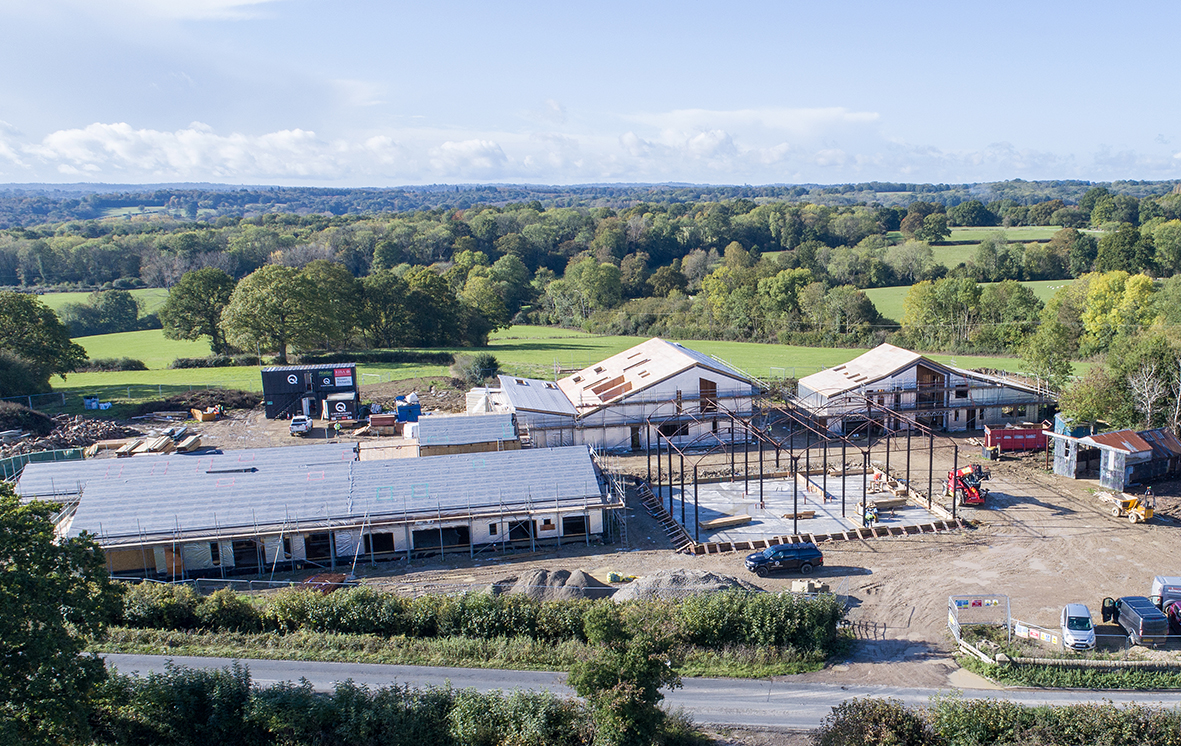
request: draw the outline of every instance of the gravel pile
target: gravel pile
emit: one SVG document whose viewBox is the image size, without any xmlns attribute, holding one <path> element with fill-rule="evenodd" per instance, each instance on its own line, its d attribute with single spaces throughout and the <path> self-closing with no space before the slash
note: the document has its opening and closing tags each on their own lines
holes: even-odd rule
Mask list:
<svg viewBox="0 0 1181 746">
<path fill-rule="evenodd" d="M 604 598 L 613 595 L 615 589 L 580 570 L 570 571 L 562 570 L 551 572 L 537 568 L 521 576 L 510 577 L 495 582 L 489 586 L 489 591 L 495 595 L 506 594 L 522 594 L 538 601 L 545 601 L 584 598 Z"/>
<path fill-rule="evenodd" d="M 721 575 L 701 570 L 675 569 L 677 570 L 662 570 L 650 575 L 638 578 L 616 592 L 613 597 L 615 601 L 665 599 L 675 599 L 690 595 L 734 589 L 758 590 L 757 586 L 745 581 L 731 576 Z"/>
</svg>

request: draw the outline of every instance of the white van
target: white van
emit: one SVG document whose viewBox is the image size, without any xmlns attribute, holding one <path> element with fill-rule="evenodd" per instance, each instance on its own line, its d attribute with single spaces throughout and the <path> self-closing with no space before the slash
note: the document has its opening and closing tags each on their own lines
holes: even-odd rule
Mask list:
<svg viewBox="0 0 1181 746">
<path fill-rule="evenodd" d="M 1063 644 L 1066 649 L 1073 650 L 1090 650 L 1095 648 L 1096 638 L 1091 613 L 1086 605 L 1077 603 L 1066 604 L 1062 611 L 1060 623 Z"/>
</svg>

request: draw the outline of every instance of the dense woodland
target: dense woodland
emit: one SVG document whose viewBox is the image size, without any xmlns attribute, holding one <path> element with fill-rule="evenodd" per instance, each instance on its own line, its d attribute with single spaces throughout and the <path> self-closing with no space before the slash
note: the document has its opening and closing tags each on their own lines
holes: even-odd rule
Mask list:
<svg viewBox="0 0 1181 746">
<path fill-rule="evenodd" d="M 62 317 L 73 336 L 163 325 L 169 337 L 210 337 L 214 353 L 415 346 L 482 346 L 492 331 L 512 323 L 564 325 L 601 333 L 856 346 L 888 341 L 918 349 L 1016 354 L 1052 386 L 1065 386 L 1072 360 L 1094 358 L 1154 335 L 1170 350 L 1181 291 L 1181 186 L 1171 183 L 1013 182 L 982 185 L 869 184 L 819 187 L 590 186 L 586 187 L 435 187 L 410 190 L 164 189 L 104 193 L 12 191 L 0 195 L 2 209 L 27 223 L 0 231 L 0 283 L 24 292 L 78 287 L 97 290 L 89 302 L 65 308 Z M 949 267 L 937 262 L 932 246 L 947 245 L 956 226 L 999 227 L 964 248 L 968 259 Z M 908 287 L 903 318 L 884 319 L 864 292 L 865 288 Z M 140 315 L 125 290 L 144 286 L 172 289 L 158 319 Z M 1009 242 L 1000 227 L 1059 226 L 1049 241 Z M 1064 287 L 1047 306 L 1019 282 L 1062 279 Z M 1166 389 L 1181 377 L 1181 367 L 1161 358 L 1157 366 Z M 1163 407 L 1126 409 L 1126 419 L 1163 420 Z M 78 211 L 99 219 L 51 220 Z"/>
</svg>

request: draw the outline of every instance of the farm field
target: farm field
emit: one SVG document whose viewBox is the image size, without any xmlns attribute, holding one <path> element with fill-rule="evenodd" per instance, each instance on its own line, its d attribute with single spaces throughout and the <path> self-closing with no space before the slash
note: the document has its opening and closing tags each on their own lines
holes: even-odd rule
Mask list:
<svg viewBox="0 0 1181 746">
<path fill-rule="evenodd" d="M 904 300 L 911 286 L 897 286 L 893 287 L 875 288 L 863 290 L 883 316 L 900 322 L 904 312 Z M 1070 280 L 1049 280 L 1045 281 L 1033 281 L 1020 283 L 1034 290 L 1035 295 L 1044 302 L 1048 302 L 1061 287 L 1069 284 Z M 981 282 L 982 286 L 989 284 Z"/>
<path fill-rule="evenodd" d="M 167 298 L 168 290 L 164 288 L 137 288 L 129 291 L 140 303 L 141 315 L 153 313 L 161 307 Z M 61 311 L 62 307 L 69 303 L 79 304 L 86 302 L 91 292 L 62 292 L 60 293 L 47 293 L 36 296 L 39 300 L 57 312 Z"/>
<path fill-rule="evenodd" d="M 175 356 L 198 357 L 209 353 L 205 343 L 166 340 L 158 329 L 145 331 L 79 338 L 92 357 L 131 357 L 141 359 L 153 369 L 144 371 L 77 373 L 53 380 L 54 388 L 80 403 L 80 395 L 96 394 L 105 399 L 127 402 L 167 396 L 192 389 L 218 387 L 258 391 L 262 385 L 258 367 L 166 369 Z M 573 330 L 541 327 L 515 327 L 495 333 L 487 350 L 496 356 L 505 373 L 552 379 L 560 371 L 581 368 L 622 351 L 644 340 L 640 337 L 599 337 Z M 685 345 L 717 357 L 759 378 L 800 377 L 850 360 L 865 350 L 845 348 L 821 348 L 689 339 Z M 358 371 L 361 384 L 366 384 L 449 375 L 445 365 L 391 364 L 360 364 Z M 1014 358 L 974 356 L 932 355 L 933 359 L 962 367 L 1019 370 L 1020 361 Z M 477 351 L 469 348 L 449 348 L 441 351 L 464 354 Z"/>
</svg>

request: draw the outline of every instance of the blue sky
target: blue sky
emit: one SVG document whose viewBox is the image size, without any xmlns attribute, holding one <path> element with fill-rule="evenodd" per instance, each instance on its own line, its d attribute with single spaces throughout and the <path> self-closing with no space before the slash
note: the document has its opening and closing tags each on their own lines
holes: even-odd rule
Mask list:
<svg viewBox="0 0 1181 746">
<path fill-rule="evenodd" d="M 1175 39 L 1181 4 L 1069 2 L 650 2 L 308 2 L 301 0 L 5 0 L 0 3 L 0 65 L 0 182 L 209 182 L 327 186 L 386 186 L 428 183 L 515 182 L 519 183 L 678 182 L 741 184 L 868 181 L 969 182 L 1008 179 L 1169 179 L 1181 177 L 1181 116 Z"/>
</svg>

